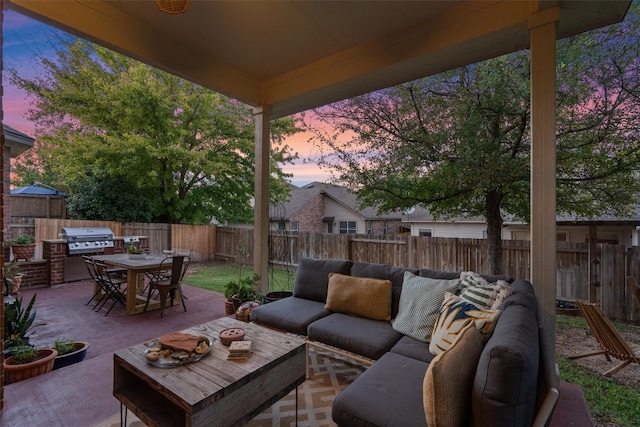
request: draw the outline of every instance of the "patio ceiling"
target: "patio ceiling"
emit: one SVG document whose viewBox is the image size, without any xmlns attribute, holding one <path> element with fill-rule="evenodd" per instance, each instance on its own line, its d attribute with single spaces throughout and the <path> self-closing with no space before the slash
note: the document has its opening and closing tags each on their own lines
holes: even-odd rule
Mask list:
<svg viewBox="0 0 640 427">
<path fill-rule="evenodd" d="M 154 66 L 175 74 L 253 106 L 270 105 L 273 119 L 499 55 L 529 47 L 529 25 L 532 16 L 543 10 L 560 6 L 558 36 L 563 37 L 619 21 L 625 16 L 629 1 L 287 1 L 192 1 L 186 14 L 173 15 L 160 12 L 152 0 L 122 1 L 85 0 L 68 1 L 4 0 L 5 6 Z"/>
</svg>

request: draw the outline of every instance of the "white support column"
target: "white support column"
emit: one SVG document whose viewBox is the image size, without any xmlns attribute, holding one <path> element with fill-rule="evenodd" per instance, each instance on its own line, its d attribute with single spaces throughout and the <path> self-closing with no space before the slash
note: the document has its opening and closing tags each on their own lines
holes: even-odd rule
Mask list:
<svg viewBox="0 0 640 427">
<path fill-rule="evenodd" d="M 542 357 L 541 363 L 547 387 L 559 389 L 559 380 L 556 373 L 555 346 L 556 253 L 556 115 L 555 100 L 556 78 L 556 25 L 559 18 L 559 8 L 551 8 L 532 16 L 529 23 L 531 55 L 531 131 L 532 138 L 531 161 L 531 281 L 535 288 L 539 304 L 539 318 L 542 328 L 541 333 Z"/>
<path fill-rule="evenodd" d="M 269 106 L 254 107 L 255 137 L 255 179 L 254 192 L 255 198 L 254 221 L 254 272 L 260 276 L 260 292 L 264 293 L 268 292 L 268 270 L 269 252 L 268 248 L 269 226 L 269 190 L 270 164 L 269 160 L 270 154 L 270 132 L 271 110 Z"/>
</svg>

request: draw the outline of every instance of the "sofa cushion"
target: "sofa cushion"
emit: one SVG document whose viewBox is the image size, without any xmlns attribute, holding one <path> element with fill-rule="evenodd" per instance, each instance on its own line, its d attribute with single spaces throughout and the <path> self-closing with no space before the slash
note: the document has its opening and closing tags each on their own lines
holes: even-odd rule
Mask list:
<svg viewBox="0 0 640 427">
<path fill-rule="evenodd" d="M 451 280 L 460 278 L 460 273 L 456 272 L 437 270 L 424 268 L 419 270 L 419 276 L 424 277 L 435 279 L 440 279 Z"/>
<path fill-rule="evenodd" d="M 409 271 L 417 275 L 418 273 L 418 269 L 405 268 L 399 267 L 393 267 L 388 265 L 358 261 L 352 265 L 350 273 L 352 276 L 391 280 L 392 286 L 392 299 L 391 318 L 395 318 L 398 312 L 398 308 L 402 285 L 404 278 L 404 272 Z"/>
<path fill-rule="evenodd" d="M 533 289 L 528 282 L 517 283 L 512 283 L 513 293 L 504 303 L 502 313 L 492 336 L 486 344 L 478 363 L 473 386 L 472 403 L 475 426 L 530 426 L 534 417 L 536 402 L 539 359 L 539 333 Z"/>
<path fill-rule="evenodd" d="M 334 422 L 340 426 L 363 427 L 383 426 L 392 427 L 427 427 L 422 398 L 422 382 L 429 364 L 394 353 L 386 353 L 373 365 L 364 372 L 350 385 L 335 398 L 332 409 L 332 417 Z"/>
<path fill-rule="evenodd" d="M 472 323 L 468 325 L 459 333 L 449 349 L 441 353 L 431 361 L 425 375 L 423 385 L 423 401 L 426 420 L 429 427 L 467 426 L 470 417 L 471 407 L 471 395 L 470 391 L 479 357 L 482 350 L 483 339 L 477 328 Z"/>
<path fill-rule="evenodd" d="M 380 320 L 391 321 L 391 281 L 371 278 L 349 276 L 336 273 L 329 273 L 328 291 L 325 309 L 332 311 L 364 317 L 375 320 Z"/>
<path fill-rule="evenodd" d="M 458 286 L 459 279 L 448 280 L 440 279 L 432 279 L 424 277 L 416 276 L 410 272 L 405 272 L 402 292 L 400 298 L 399 312 L 392 324 L 394 329 L 403 334 L 425 342 L 429 342 L 444 296 L 445 292 L 455 292 Z"/>
<path fill-rule="evenodd" d="M 342 274 L 349 274 L 351 268 L 352 262 L 347 260 L 336 260 L 332 259 L 326 260 L 305 257 L 301 259 L 297 268 L 294 284 L 293 292 L 293 296 L 306 299 L 325 303 L 327 294 L 328 280 L 329 273 L 334 272 Z"/>
<path fill-rule="evenodd" d="M 448 350 L 456 340 L 458 335 L 470 324 L 473 324 L 480 333 L 485 341 L 489 339 L 494 329 L 500 315 L 500 311 L 480 308 L 468 302 L 461 297 L 446 292 L 441 309 L 432 334 L 429 349 L 432 354 L 437 355 Z"/>
<path fill-rule="evenodd" d="M 392 328 L 389 322 L 375 320 L 338 313 L 334 313 L 310 324 L 307 330 L 310 339 L 346 350 L 374 360 L 379 358 L 393 346 L 402 336 Z"/>
<path fill-rule="evenodd" d="M 437 279 L 451 279 L 460 278 L 461 273 L 459 272 L 446 271 L 424 268 L 419 270 L 419 275 L 425 277 Z M 494 283 L 499 280 L 503 280 L 510 284 L 513 280 L 512 277 L 504 275 L 489 275 L 483 274 L 480 276 L 490 283 Z"/>
<path fill-rule="evenodd" d="M 429 350 L 429 344 L 405 335 L 389 350 L 391 352 L 425 362 L 429 363 L 434 357 Z"/>
<path fill-rule="evenodd" d="M 308 326 L 311 322 L 331 314 L 332 313 L 324 309 L 324 304 L 320 302 L 310 300 L 296 297 L 288 297 L 254 308 L 251 313 L 251 321 L 262 325 L 300 335 L 306 335 Z"/>
</svg>

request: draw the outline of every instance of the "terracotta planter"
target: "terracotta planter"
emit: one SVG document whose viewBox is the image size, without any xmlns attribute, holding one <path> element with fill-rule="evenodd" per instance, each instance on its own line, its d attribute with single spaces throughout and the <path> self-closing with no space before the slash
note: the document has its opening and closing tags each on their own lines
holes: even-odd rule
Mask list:
<svg viewBox="0 0 640 427">
<path fill-rule="evenodd" d="M 233 300 L 229 298 L 228 297 L 225 301 L 225 314 L 227 315 L 231 315 L 235 314 Z"/>
<path fill-rule="evenodd" d="M 14 255 L 14 261 L 19 261 L 17 260 L 23 259 L 29 262 L 34 255 L 35 251 L 35 242 L 34 244 L 24 245 L 10 245 Z"/>
<path fill-rule="evenodd" d="M 79 341 L 74 343 L 75 350 L 69 353 L 64 354 L 56 356 L 54 360 L 53 369 L 54 370 L 74 364 L 80 362 L 85 358 L 89 343 Z"/>
<path fill-rule="evenodd" d="M 11 356 L 6 359 L 3 364 L 4 370 L 5 384 L 9 384 L 17 382 L 37 376 L 51 371 L 53 367 L 54 362 L 57 352 L 55 349 L 38 349 L 38 354 L 46 356 L 33 362 L 21 364 L 12 364 L 15 356 Z"/>
</svg>

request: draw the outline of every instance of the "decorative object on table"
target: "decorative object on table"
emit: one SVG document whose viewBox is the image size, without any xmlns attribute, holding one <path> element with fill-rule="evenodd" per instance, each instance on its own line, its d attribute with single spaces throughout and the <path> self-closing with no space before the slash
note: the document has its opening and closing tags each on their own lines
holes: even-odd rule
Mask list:
<svg viewBox="0 0 640 427">
<path fill-rule="evenodd" d="M 245 330 L 241 328 L 226 328 L 219 333 L 219 337 L 223 345 L 228 346 L 235 341 L 240 341 L 244 339 L 246 334 Z"/>
<path fill-rule="evenodd" d="M 28 262 L 30 262 L 35 252 L 35 237 L 27 234 L 23 234 L 8 242 L 14 255 L 14 262 L 22 259 Z"/>
<path fill-rule="evenodd" d="M 180 366 L 200 360 L 210 352 L 211 346 L 211 340 L 204 336 L 197 336 L 190 334 L 178 332 L 173 332 L 162 336 L 145 351 L 144 356 L 147 362 L 153 366 L 165 368 Z"/>
<path fill-rule="evenodd" d="M 251 341 L 233 341 L 229 347 L 229 354 L 226 360 L 244 360 L 248 359 L 251 355 L 251 351 L 252 343 Z"/>
<path fill-rule="evenodd" d="M 259 307 L 259 303 L 255 301 L 247 301 L 242 303 L 239 307 L 236 312 L 236 319 L 245 322 L 250 322 L 250 314 L 254 308 Z"/>
<path fill-rule="evenodd" d="M 89 343 L 77 340 L 61 338 L 63 339 L 56 339 L 53 347 L 58 353 L 54 360 L 53 370 L 57 369 L 81 362 L 85 358 Z"/>
<path fill-rule="evenodd" d="M 140 258 L 144 258 L 146 254 L 141 250 L 139 248 L 136 244 L 133 243 L 128 246 L 127 251 L 129 255 L 129 258 L 133 259 Z"/>
<path fill-rule="evenodd" d="M 6 303 L 4 307 L 4 346 L 5 350 L 10 350 L 14 347 L 29 345 L 29 338 L 28 334 L 32 326 L 36 316 L 36 311 L 33 307 L 36 299 L 35 293 L 26 307 L 23 306 L 21 297 L 16 298 L 12 303 Z"/>
<path fill-rule="evenodd" d="M 24 274 L 16 262 L 12 261 L 13 262 L 6 263 L 4 269 L 4 279 L 8 284 L 8 289 L 9 295 L 15 296 L 19 294 L 19 292 Z"/>
<path fill-rule="evenodd" d="M 57 352 L 55 349 L 36 349 L 30 346 L 12 347 L 12 355 L 3 361 L 5 384 L 10 384 L 37 376 L 51 371 L 53 367 L 54 362 Z"/>
</svg>

